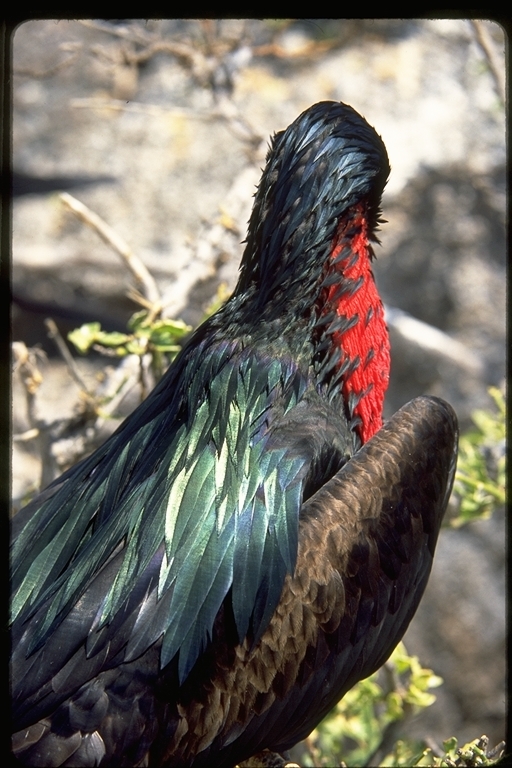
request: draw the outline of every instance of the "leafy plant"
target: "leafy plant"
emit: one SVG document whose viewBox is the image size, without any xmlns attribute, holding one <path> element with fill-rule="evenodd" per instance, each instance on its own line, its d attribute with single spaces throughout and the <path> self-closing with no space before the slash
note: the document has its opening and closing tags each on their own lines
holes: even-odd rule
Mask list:
<svg viewBox="0 0 512 768">
<path fill-rule="evenodd" d="M 422 667 L 417 657 L 408 655 L 404 645 L 400 642 L 383 669 L 357 684 L 345 696 L 304 742 L 305 752 L 300 758 L 300 765 L 318 768 L 373 766 L 392 766 L 399 768 L 426 766 L 437 768 L 464 768 L 493 765 L 500 757 L 505 746 L 503 741 L 492 749 L 488 749 L 488 738 L 483 736 L 459 748 L 455 736 L 443 742 L 444 754 L 436 754 L 422 742 L 396 738 L 399 730 L 403 730 L 406 721 L 434 702 L 436 697 L 429 691 L 442 684 L 442 680 L 429 669 Z"/>
<path fill-rule="evenodd" d="M 458 746 L 457 739 L 454 737 L 443 742 L 443 747 L 445 751 L 445 755 L 440 759 L 434 758 L 435 762 L 430 764 L 444 768 L 470 768 L 474 766 L 487 766 L 492 765 L 501 757 L 505 744 L 502 742 L 492 749 L 488 749 L 488 738 L 484 736 L 472 741 L 460 748 Z"/>
<path fill-rule="evenodd" d="M 459 515 L 449 521 L 451 526 L 458 527 L 475 519 L 484 519 L 490 517 L 494 508 L 505 503 L 505 447 L 506 427 L 505 422 L 506 408 L 503 394 L 497 388 L 490 388 L 489 392 L 496 406 L 496 411 L 478 410 L 471 415 L 476 427 L 461 437 L 459 444 L 459 452 L 458 463 L 453 492 L 459 501 Z"/>
<path fill-rule="evenodd" d="M 85 324 L 69 333 L 68 338 L 74 345 L 80 353 L 85 354 L 92 348 L 104 354 L 123 357 L 129 354 L 135 354 L 141 357 L 147 353 L 151 354 L 152 366 L 157 378 L 161 376 L 169 362 L 174 358 L 181 348 L 180 341 L 191 331 L 191 327 L 186 324 L 181 320 L 154 318 L 148 310 L 141 310 L 132 315 L 128 323 L 128 328 L 132 333 L 110 332 L 103 331 L 99 322 L 93 322 Z"/>
<path fill-rule="evenodd" d="M 429 690 L 442 684 L 442 680 L 429 669 L 422 667 L 417 657 L 408 655 L 404 645 L 400 642 L 383 669 L 357 684 L 330 713 L 311 734 L 306 743 L 308 753 L 302 758 L 303 766 L 326 766 L 341 765 L 343 760 L 346 764 L 354 767 L 368 765 L 368 761 L 376 754 L 383 741 L 383 734 L 391 734 L 393 724 L 411 716 L 434 702 L 436 697 Z M 412 749 L 401 744 L 401 755 L 395 755 L 393 765 L 411 765 Z M 421 745 L 415 745 L 418 759 L 422 753 Z M 403 758 L 405 762 L 395 761 Z"/>
</svg>

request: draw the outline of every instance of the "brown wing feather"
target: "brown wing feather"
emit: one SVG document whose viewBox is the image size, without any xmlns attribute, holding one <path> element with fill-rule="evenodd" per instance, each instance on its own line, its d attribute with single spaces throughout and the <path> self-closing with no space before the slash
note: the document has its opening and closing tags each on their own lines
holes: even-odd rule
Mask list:
<svg viewBox="0 0 512 768">
<path fill-rule="evenodd" d="M 101 673 L 60 705 L 54 715 L 15 736 L 15 751 L 26 765 L 48 765 L 43 756 L 52 754 L 52 765 L 94 764 L 106 752 L 112 764 L 141 764 L 183 766 L 231 766 L 265 747 L 280 752 L 305 737 L 341 696 L 360 679 L 369 675 L 386 660 L 407 628 L 426 586 L 438 533 L 451 488 L 455 466 L 457 435 L 456 417 L 449 405 L 434 398 L 417 398 L 399 411 L 340 471 L 302 506 L 299 551 L 294 577 L 287 577 L 279 605 L 260 642 L 252 649 L 248 641 L 237 647 L 231 642 L 232 622 L 226 605 L 217 618 L 211 644 L 186 683 L 179 691 L 175 671 L 168 670 L 158 676 L 158 643 L 138 659 Z"/>
<path fill-rule="evenodd" d="M 263 747 L 281 752 L 306 736 L 350 687 L 380 667 L 403 636 L 422 596 L 430 572 L 436 541 L 451 489 L 456 462 L 457 420 L 451 406 L 435 398 L 421 397 L 413 401 L 396 413 L 370 442 L 302 507 L 298 559 L 294 577 L 287 577 L 280 603 L 257 648 L 251 649 L 249 643 L 239 646 L 227 664 L 215 662 L 215 643 L 223 644 L 222 629 L 212 647 L 213 672 L 201 696 L 179 711 L 187 726 L 187 738 L 167 752 L 188 766 L 200 742 L 206 760 L 197 757 L 193 765 L 206 765 L 215 754 L 215 763 L 223 766 L 221 742 L 225 744 L 226 766 Z"/>
</svg>

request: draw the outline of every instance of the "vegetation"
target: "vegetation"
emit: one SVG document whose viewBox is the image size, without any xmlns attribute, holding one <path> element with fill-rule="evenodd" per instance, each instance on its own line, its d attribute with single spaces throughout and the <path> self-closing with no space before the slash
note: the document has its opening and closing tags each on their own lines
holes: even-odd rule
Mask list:
<svg viewBox="0 0 512 768">
<path fill-rule="evenodd" d="M 489 393 L 495 404 L 495 410 L 478 410 L 471 414 L 475 427 L 460 438 L 457 471 L 454 486 L 454 494 L 459 503 L 459 514 L 450 520 L 450 526 L 459 527 L 470 521 L 489 518 L 494 508 L 505 504 L 505 447 L 506 429 L 505 420 L 506 408 L 503 394 L 496 388 L 490 388 Z"/>
<path fill-rule="evenodd" d="M 135 354 L 140 357 L 149 353 L 151 357 L 151 366 L 157 379 L 161 377 L 162 373 L 180 349 L 180 341 L 190 332 L 191 328 L 181 320 L 163 319 L 152 319 L 149 311 L 141 310 L 132 315 L 128 323 L 129 333 L 113 332 L 106 332 L 101 329 L 100 323 L 96 322 L 87 323 L 69 333 L 68 338 L 80 353 L 85 353 L 91 349 L 110 355 L 124 357 L 130 354 Z"/>
</svg>

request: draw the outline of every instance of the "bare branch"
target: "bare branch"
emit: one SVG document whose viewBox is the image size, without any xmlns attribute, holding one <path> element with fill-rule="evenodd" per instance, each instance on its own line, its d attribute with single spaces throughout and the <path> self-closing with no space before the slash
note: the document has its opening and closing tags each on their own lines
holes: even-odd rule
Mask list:
<svg viewBox="0 0 512 768">
<path fill-rule="evenodd" d="M 484 54 L 492 76 L 495 82 L 495 86 L 499 97 L 502 104 L 506 104 L 505 72 L 500 63 L 494 42 L 491 37 L 484 23 L 480 20 L 469 20 L 476 40 Z"/>
<path fill-rule="evenodd" d="M 37 362 L 35 353 L 27 348 L 23 342 L 12 342 L 12 348 L 14 363 L 14 370 L 19 373 L 25 393 L 27 413 L 27 419 L 31 429 L 38 431 L 39 425 L 37 417 L 35 400 L 37 391 L 42 382 L 43 378 L 37 366 Z"/>
<path fill-rule="evenodd" d="M 25 393 L 27 412 L 27 418 L 30 428 L 24 435 L 25 440 L 31 439 L 27 435 L 31 433 L 33 438 L 37 439 L 39 453 L 41 460 L 41 470 L 40 485 L 47 485 L 57 475 L 55 461 L 51 451 L 51 444 L 48 437 L 48 425 L 37 417 L 36 408 L 36 394 L 43 378 L 37 366 L 36 355 L 33 350 L 28 349 L 23 342 L 13 342 L 12 347 L 15 365 L 15 370 L 19 373 Z"/>
<path fill-rule="evenodd" d="M 88 397 L 92 398 L 93 396 L 82 377 L 77 365 L 60 333 L 56 324 L 51 318 L 45 318 L 45 324 L 48 330 L 48 335 L 55 343 L 67 366 L 71 376 L 79 387 Z"/>
<path fill-rule="evenodd" d="M 32 428 L 22 433 L 14 434 L 12 437 L 13 442 L 24 442 L 29 441 L 39 436 L 39 429 L 35 428 Z"/>
<path fill-rule="evenodd" d="M 484 366 L 481 358 L 462 343 L 453 338 L 441 330 L 419 320 L 405 312 L 395 307 L 385 306 L 385 315 L 388 326 L 394 330 L 406 341 L 413 342 L 422 349 L 433 352 L 454 362 L 459 366 L 474 374 L 482 374 Z"/>
<path fill-rule="evenodd" d="M 27 77 L 35 79 L 44 79 L 52 77 L 56 75 L 63 70 L 71 66 L 77 59 L 81 52 L 83 47 L 81 43 L 67 43 L 59 46 L 59 50 L 72 54 L 55 64 L 44 69 L 26 68 L 17 67 L 13 69 L 13 74 L 18 76 Z"/>
<path fill-rule="evenodd" d="M 69 209 L 75 213 L 78 217 L 96 231 L 104 241 L 114 249 L 128 267 L 137 281 L 142 287 L 145 295 L 152 305 L 161 305 L 160 293 L 153 277 L 143 263 L 135 254 L 121 236 L 99 216 L 82 203 L 68 193 L 61 193 L 59 197 Z"/>
</svg>

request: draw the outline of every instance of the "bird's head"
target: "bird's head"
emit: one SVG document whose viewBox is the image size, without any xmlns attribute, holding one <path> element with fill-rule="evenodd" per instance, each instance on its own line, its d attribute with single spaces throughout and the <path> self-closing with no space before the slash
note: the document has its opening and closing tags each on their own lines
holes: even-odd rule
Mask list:
<svg viewBox="0 0 512 768">
<path fill-rule="evenodd" d="M 354 205 L 363 203 L 369 236 L 373 237 L 378 221 L 380 200 L 389 172 L 389 164 L 384 144 L 373 128 L 350 106 L 337 102 L 320 102 L 304 112 L 285 130 L 274 135 L 268 152 L 266 166 L 255 197 L 237 292 L 252 292 L 259 307 L 274 306 L 279 310 L 281 304 L 290 302 L 296 292 L 303 303 L 315 303 L 313 293 L 318 290 L 319 280 L 331 251 L 341 221 Z"/>
</svg>

